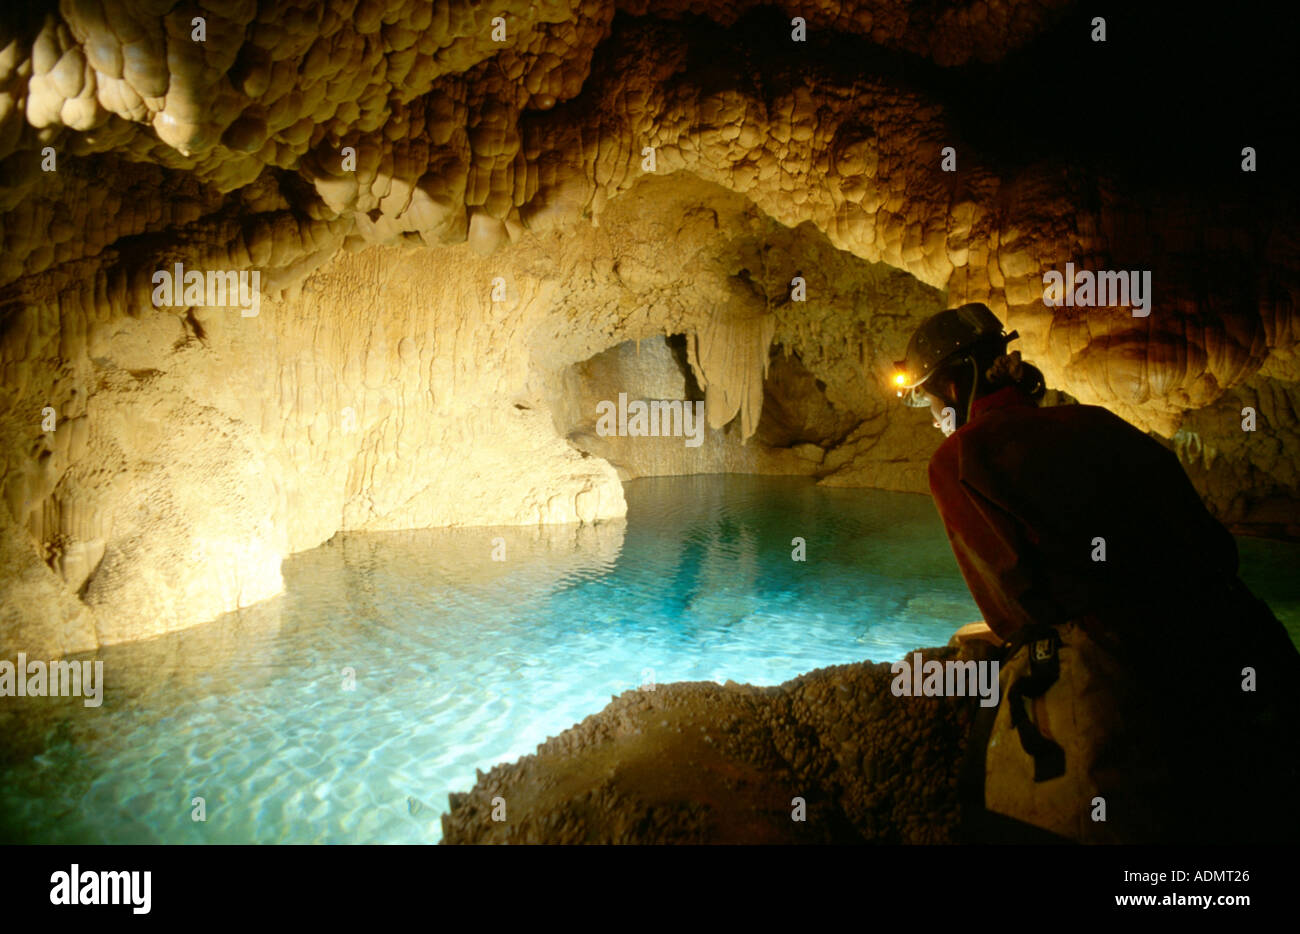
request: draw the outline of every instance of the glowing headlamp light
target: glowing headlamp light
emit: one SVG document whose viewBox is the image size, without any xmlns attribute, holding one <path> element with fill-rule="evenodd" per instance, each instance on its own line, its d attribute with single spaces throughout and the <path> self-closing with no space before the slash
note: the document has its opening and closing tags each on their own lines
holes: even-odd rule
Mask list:
<svg viewBox="0 0 1300 934">
<path fill-rule="evenodd" d="M 928 408 L 930 403 L 927 397 L 923 395 L 918 387 L 910 387 L 911 380 L 908 373 L 905 361 L 897 361 L 892 379 L 896 392 L 897 397 L 904 399 L 904 404 L 910 407 Z"/>
<path fill-rule="evenodd" d="M 894 364 L 894 372 L 892 378 L 892 382 L 896 390 L 897 396 L 901 398 L 908 388 L 909 380 L 905 361 L 896 361 Z"/>
</svg>

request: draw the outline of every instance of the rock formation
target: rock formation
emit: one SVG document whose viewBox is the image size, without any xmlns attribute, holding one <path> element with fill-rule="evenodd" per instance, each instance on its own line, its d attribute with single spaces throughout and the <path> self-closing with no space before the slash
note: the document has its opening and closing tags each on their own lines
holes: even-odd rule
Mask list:
<svg viewBox="0 0 1300 934">
<path fill-rule="evenodd" d="M 471 792 L 451 795 L 451 812 L 442 818 L 445 843 L 948 843 L 955 842 L 959 810 L 957 779 L 977 699 L 936 697 L 902 703 L 890 693 L 890 665 L 862 663 L 822 669 L 772 689 L 704 682 L 660 685 L 624 693 L 599 713 L 539 746 L 536 754 L 482 773 Z M 925 660 L 959 658 L 959 649 L 927 649 Z"/>
<path fill-rule="evenodd" d="M 601 521 L 624 513 L 619 475 L 711 469 L 809 473 L 828 483 L 920 490 L 934 435 L 924 414 L 899 411 L 884 385 L 889 365 L 918 316 L 961 301 L 987 301 L 1057 388 L 1081 402 L 1103 404 L 1179 448 L 1215 509 L 1232 522 L 1295 533 L 1298 250 L 1290 204 L 1268 211 L 1198 190 L 1150 192 L 1058 157 L 1013 170 L 964 140 L 958 113 L 924 76 L 1003 59 L 1061 20 L 1065 4 L 1051 0 L 978 0 L 922 10 L 896 0 L 814 1 L 797 9 L 722 2 L 389 0 L 157 3 L 152 0 L 65 0 L 0 15 L 0 445 L 1 647 L 61 654 L 195 624 L 277 593 L 282 558 L 348 530 Z M 628 341 L 685 340 L 678 376 L 704 392 L 715 454 L 623 454 L 587 440 L 592 413 L 572 412 L 573 369 Z M 1153 309 L 1045 307 L 1041 277 L 1070 263 L 1093 269 L 1150 269 L 1157 284 Z M 186 292 L 160 304 L 156 274 L 178 267 L 203 274 L 257 272 L 258 305 L 214 304 Z M 1241 431 L 1246 406 L 1267 431 Z M 941 167 L 951 145 L 958 171 Z"/>
</svg>

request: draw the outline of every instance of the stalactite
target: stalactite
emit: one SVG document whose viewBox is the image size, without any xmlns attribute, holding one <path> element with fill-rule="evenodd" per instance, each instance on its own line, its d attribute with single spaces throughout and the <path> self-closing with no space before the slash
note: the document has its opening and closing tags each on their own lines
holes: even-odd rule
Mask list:
<svg viewBox="0 0 1300 934">
<path fill-rule="evenodd" d="M 742 440 L 748 440 L 756 430 L 763 399 L 763 382 L 768 371 L 769 351 L 776 324 L 776 316 L 771 314 L 743 315 L 730 314 L 724 309 L 714 314 L 702 332 L 697 331 L 688 345 L 688 358 L 699 385 L 706 391 L 706 410 L 710 428 L 717 429 L 731 421 L 739 411 L 741 417 Z"/>
</svg>

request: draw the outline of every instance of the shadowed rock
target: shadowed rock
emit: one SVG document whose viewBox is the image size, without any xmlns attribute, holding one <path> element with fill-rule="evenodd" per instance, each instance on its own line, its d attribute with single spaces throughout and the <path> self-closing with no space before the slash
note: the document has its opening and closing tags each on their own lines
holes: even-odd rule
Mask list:
<svg viewBox="0 0 1300 934">
<path fill-rule="evenodd" d="M 953 843 L 958 817 L 956 782 L 976 699 L 894 697 L 889 665 L 866 662 L 817 670 L 774 688 L 703 682 L 668 684 L 623 693 L 601 711 L 539 746 L 537 753 L 482 774 L 472 791 L 450 795 L 451 811 L 442 818 L 444 843 Z M 923 649 L 925 659 L 957 658 L 957 648 Z M 806 821 L 793 820 L 797 798 L 804 799 Z M 492 819 L 499 813 L 504 798 L 505 821 Z"/>
</svg>

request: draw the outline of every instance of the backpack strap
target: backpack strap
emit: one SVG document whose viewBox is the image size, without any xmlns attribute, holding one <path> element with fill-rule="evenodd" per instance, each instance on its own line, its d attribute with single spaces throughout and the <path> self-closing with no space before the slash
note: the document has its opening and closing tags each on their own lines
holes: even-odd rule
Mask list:
<svg viewBox="0 0 1300 934">
<path fill-rule="evenodd" d="M 1017 819 L 989 811 L 985 805 L 986 763 L 987 747 L 1001 704 L 994 707 L 978 707 L 972 723 L 965 755 L 959 771 L 957 791 L 961 815 L 956 837 L 960 842 L 973 844 L 1068 845 L 1075 841 Z M 1016 638 L 1002 649 L 1001 658 L 1005 663 L 1028 641 L 1018 632 Z M 1052 627 L 1042 627 L 1053 633 Z"/>
<path fill-rule="evenodd" d="M 1008 645 L 1006 658 L 1010 659 L 1023 647 L 1028 646 L 1030 670 L 1010 685 L 1006 699 L 1010 707 L 1011 721 L 1019 736 L 1023 749 L 1034 759 L 1034 782 L 1043 782 L 1065 774 L 1065 754 L 1061 746 L 1043 734 L 1029 717 L 1026 701 L 1043 696 L 1059 677 L 1059 650 L 1061 642 L 1058 632 L 1051 625 L 1031 624 L 1018 631 Z"/>
</svg>

